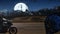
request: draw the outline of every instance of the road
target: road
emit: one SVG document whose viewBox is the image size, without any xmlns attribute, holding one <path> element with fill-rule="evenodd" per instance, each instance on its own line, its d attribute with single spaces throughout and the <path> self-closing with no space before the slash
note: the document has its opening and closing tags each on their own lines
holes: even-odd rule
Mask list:
<svg viewBox="0 0 60 34">
<path fill-rule="evenodd" d="M 13 23 L 14 28 L 15 27 L 17 27 L 18 31 L 17 34 L 45 34 L 45 30 L 44 25 L 43 23 Z"/>
<path fill-rule="evenodd" d="M 16 27 L 18 30 L 17 34 L 45 34 L 45 29 L 43 21 L 42 23 L 13 23 L 13 26 L 11 27 Z M 60 34 L 60 32 L 56 32 L 58 33 L 54 33 L 56 34 Z M 1 34 L 9 34 L 7 33 L 0 33 Z"/>
</svg>

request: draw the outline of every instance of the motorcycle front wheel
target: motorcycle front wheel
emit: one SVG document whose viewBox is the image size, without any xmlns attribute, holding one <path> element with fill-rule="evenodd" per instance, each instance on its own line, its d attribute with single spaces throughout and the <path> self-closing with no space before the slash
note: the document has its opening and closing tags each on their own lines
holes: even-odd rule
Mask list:
<svg viewBox="0 0 60 34">
<path fill-rule="evenodd" d="M 9 34 L 17 34 L 17 28 L 15 27 L 10 27 L 9 30 Z"/>
</svg>

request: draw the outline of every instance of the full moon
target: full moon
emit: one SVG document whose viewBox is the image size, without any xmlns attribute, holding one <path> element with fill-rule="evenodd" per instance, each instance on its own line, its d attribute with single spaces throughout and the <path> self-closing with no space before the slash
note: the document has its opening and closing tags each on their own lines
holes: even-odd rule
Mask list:
<svg viewBox="0 0 60 34">
<path fill-rule="evenodd" d="M 17 10 L 24 12 L 27 10 L 28 10 L 28 6 L 24 3 L 17 3 L 14 7 L 14 11 L 18 11 Z"/>
</svg>

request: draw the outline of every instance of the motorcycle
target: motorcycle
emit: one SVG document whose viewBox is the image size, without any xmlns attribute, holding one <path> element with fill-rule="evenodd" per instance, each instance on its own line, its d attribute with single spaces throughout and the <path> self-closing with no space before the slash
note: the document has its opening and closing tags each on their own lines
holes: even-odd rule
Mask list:
<svg viewBox="0 0 60 34">
<path fill-rule="evenodd" d="M 3 18 L 3 22 L 0 26 L 0 33 L 4 33 L 9 32 L 9 34 L 17 34 L 17 28 L 16 27 L 12 27 L 13 24 L 12 24 L 11 20 L 10 20 Z"/>
</svg>

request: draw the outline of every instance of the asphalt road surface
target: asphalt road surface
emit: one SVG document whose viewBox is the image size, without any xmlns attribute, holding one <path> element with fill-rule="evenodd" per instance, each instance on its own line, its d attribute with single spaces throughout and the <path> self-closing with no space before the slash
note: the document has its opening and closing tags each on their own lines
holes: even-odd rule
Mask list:
<svg viewBox="0 0 60 34">
<path fill-rule="evenodd" d="M 15 28 L 16 26 L 18 30 L 17 34 L 46 34 L 45 31 L 44 23 L 43 22 L 41 23 L 13 23 L 13 25 Z M 1 34 L 10 34 L 8 32 L 6 33 L 0 33 Z M 56 32 L 58 33 L 54 33 L 56 34 L 60 34 L 60 32 Z"/>
<path fill-rule="evenodd" d="M 14 25 L 12 26 L 17 27 L 18 31 L 18 33 L 16 34 L 45 34 L 45 32 L 44 23 L 14 23 Z"/>
<path fill-rule="evenodd" d="M 45 30 L 44 23 L 13 23 L 13 25 L 15 28 L 16 26 L 18 30 L 17 34 L 45 34 Z M 8 34 L 7 32 L 6 34 Z"/>
</svg>

